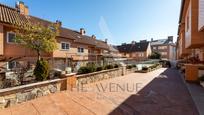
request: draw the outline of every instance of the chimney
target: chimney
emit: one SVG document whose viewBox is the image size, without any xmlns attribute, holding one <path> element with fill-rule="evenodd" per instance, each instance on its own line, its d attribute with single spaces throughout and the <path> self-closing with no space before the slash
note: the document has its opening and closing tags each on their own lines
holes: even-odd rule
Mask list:
<svg viewBox="0 0 204 115">
<path fill-rule="evenodd" d="M 135 44 L 137 42 L 133 40 L 132 43 L 133 44 Z"/>
<path fill-rule="evenodd" d="M 168 40 L 169 42 L 173 42 L 173 36 L 168 36 Z"/>
<path fill-rule="evenodd" d="M 55 23 L 61 27 L 62 26 L 62 22 L 60 20 L 56 20 L 56 22 Z"/>
<path fill-rule="evenodd" d="M 105 43 L 109 42 L 108 41 L 108 39 L 105 39 Z"/>
<path fill-rule="evenodd" d="M 29 13 L 29 11 L 28 6 L 25 6 L 24 3 L 25 2 L 19 1 L 17 2 L 16 3 L 16 8 L 17 8 L 19 13 L 24 15 L 28 15 Z"/>
<path fill-rule="evenodd" d="M 151 38 L 151 42 L 155 39 Z"/>
<path fill-rule="evenodd" d="M 90 36 L 94 39 L 96 39 L 96 36 L 94 35 Z"/>
<path fill-rule="evenodd" d="M 85 35 L 85 33 L 86 33 L 84 28 L 80 28 L 80 33 L 81 35 Z"/>
<path fill-rule="evenodd" d="M 25 6 L 24 13 L 25 15 L 29 15 L 29 10 L 28 6 Z"/>
</svg>

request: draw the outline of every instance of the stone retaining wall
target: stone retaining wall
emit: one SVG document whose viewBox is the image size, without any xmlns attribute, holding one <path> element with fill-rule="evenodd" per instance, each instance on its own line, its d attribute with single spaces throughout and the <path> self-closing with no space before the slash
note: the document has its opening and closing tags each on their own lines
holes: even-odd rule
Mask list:
<svg viewBox="0 0 204 115">
<path fill-rule="evenodd" d="M 95 82 L 103 80 L 112 78 L 121 76 L 123 75 L 122 72 L 122 68 L 114 68 L 116 69 L 105 70 L 97 72 L 85 74 L 79 75 L 77 75 L 77 85 L 84 84 L 92 83 Z"/>
<path fill-rule="evenodd" d="M 92 83 L 103 80 L 112 78 L 117 77 L 118 77 L 128 74 L 132 73 L 136 71 L 136 68 L 128 69 L 125 68 L 127 67 L 122 67 L 113 69 L 107 70 L 105 70 L 97 72 L 85 74 L 79 75 L 78 74 L 76 79 L 77 81 L 77 85 L 83 84 L 87 84 Z"/>
<path fill-rule="evenodd" d="M 99 81 L 116 77 L 119 77 L 130 73 L 135 72 L 135 69 L 127 69 L 124 67 L 120 67 L 122 68 L 116 68 L 108 70 L 105 70 L 97 72 L 87 74 L 79 75 L 71 74 L 62 76 L 63 78 L 56 79 L 52 80 L 49 80 L 41 82 L 33 83 L 25 85 L 14 87 L 2 89 L 0 91 L 0 108 L 4 108 L 20 103 L 37 98 L 43 96 L 65 90 L 72 90 L 72 88 L 74 88 L 78 85 L 91 83 Z"/>
<path fill-rule="evenodd" d="M 31 84 L 27 85 L 17 86 L 19 87 L 8 88 L 0 90 L 0 108 L 3 108 L 11 106 L 16 104 L 19 103 L 27 101 L 33 99 L 43 96 L 53 93 L 55 93 L 60 91 L 64 88 L 62 86 L 64 81 L 66 80 L 58 79 L 54 79 L 56 80 L 47 81 L 36 83 Z"/>
<path fill-rule="evenodd" d="M 161 65 L 157 66 L 157 67 L 152 69 L 150 68 L 147 70 L 138 70 L 134 72 L 142 73 L 146 73 L 156 70 L 163 67 L 161 66 L 163 65 Z"/>
</svg>

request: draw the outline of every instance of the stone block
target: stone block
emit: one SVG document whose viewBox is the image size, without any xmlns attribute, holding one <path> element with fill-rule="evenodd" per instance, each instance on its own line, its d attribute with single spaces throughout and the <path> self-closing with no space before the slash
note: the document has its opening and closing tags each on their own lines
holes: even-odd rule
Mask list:
<svg viewBox="0 0 204 115">
<path fill-rule="evenodd" d="M 0 97 L 0 104 L 5 104 L 6 101 L 5 101 L 4 97 Z"/>
<path fill-rule="evenodd" d="M 26 95 L 22 93 L 17 93 L 16 96 L 18 104 L 19 103 L 27 101 L 26 100 Z"/>
<path fill-rule="evenodd" d="M 4 99 L 8 100 L 9 99 L 15 99 L 16 98 L 16 94 L 12 94 L 4 96 Z"/>
</svg>

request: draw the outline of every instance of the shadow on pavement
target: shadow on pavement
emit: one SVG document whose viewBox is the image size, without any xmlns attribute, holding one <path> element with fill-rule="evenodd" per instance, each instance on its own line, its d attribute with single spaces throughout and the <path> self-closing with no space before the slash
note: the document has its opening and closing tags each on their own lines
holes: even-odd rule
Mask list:
<svg viewBox="0 0 204 115">
<path fill-rule="evenodd" d="M 198 115 L 198 113 L 185 85 L 182 80 L 177 70 L 175 69 L 166 69 L 166 70 L 153 80 L 136 94 L 132 95 L 116 108 L 108 115 Z"/>
</svg>

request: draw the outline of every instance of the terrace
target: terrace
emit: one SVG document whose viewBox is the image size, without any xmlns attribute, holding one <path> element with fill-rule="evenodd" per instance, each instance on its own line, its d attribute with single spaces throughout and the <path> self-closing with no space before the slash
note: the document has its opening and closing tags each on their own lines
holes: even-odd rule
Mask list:
<svg viewBox="0 0 204 115">
<path fill-rule="evenodd" d="M 196 115 L 199 114 L 198 113 L 182 79 L 178 71 L 174 69 L 162 68 L 149 73 L 135 73 L 129 74 L 124 76 L 106 80 L 86 85 L 84 87 L 76 88 L 71 91 L 66 91 L 60 92 L 46 96 L 30 101 L 1 110 L 0 114 L 4 115 L 8 115 L 15 114 L 25 115 L 29 112 L 30 115 L 39 114 L 47 115 L 62 114 L 107 114 L 111 115 L 138 114 L 152 115 L 165 114 Z M 128 83 L 129 87 L 125 87 Z"/>
</svg>

